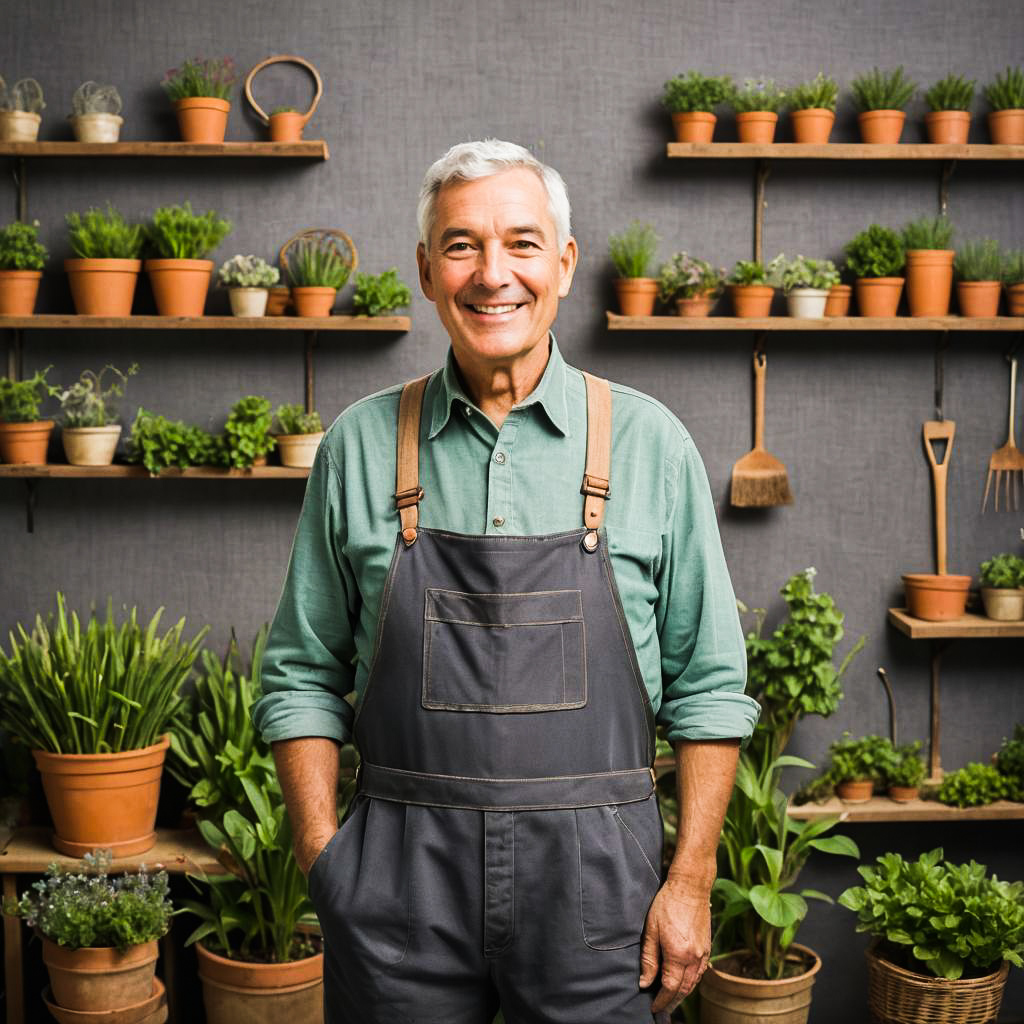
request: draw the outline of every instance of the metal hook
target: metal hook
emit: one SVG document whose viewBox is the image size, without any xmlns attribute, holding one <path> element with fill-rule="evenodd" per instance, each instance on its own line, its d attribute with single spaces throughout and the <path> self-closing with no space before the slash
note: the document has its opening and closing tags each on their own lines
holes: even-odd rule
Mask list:
<svg viewBox="0 0 1024 1024">
<path fill-rule="evenodd" d="M 944 331 L 940 334 L 936 344 L 934 379 L 934 395 L 936 418 L 940 423 L 944 420 L 943 408 L 944 386 L 944 356 L 949 344 L 948 331 Z"/>
<path fill-rule="evenodd" d="M 1021 339 L 1019 336 L 1010 346 L 1004 354 L 1004 358 L 1008 363 L 1012 362 L 1014 357 L 1020 348 L 1021 344 Z"/>
<path fill-rule="evenodd" d="M 889 708 L 890 732 L 890 739 L 894 747 L 898 745 L 894 695 L 893 690 L 884 667 L 879 667 L 876 672 L 886 691 Z"/>
<path fill-rule="evenodd" d="M 754 359 L 763 366 L 765 358 L 765 348 L 764 343 L 766 335 L 766 331 L 757 331 L 755 334 L 755 342 L 753 352 Z"/>
</svg>

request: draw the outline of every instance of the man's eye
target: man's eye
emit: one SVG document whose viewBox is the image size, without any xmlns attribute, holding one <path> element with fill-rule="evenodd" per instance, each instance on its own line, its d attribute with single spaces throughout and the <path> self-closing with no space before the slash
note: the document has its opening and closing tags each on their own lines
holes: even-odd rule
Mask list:
<svg viewBox="0 0 1024 1024">
<path fill-rule="evenodd" d="M 537 248 L 536 243 L 526 239 L 518 239 L 514 244 L 514 248 L 526 249 Z"/>
<path fill-rule="evenodd" d="M 449 253 L 456 252 L 464 252 L 470 250 L 470 244 L 467 242 L 454 242 L 445 251 Z"/>
</svg>

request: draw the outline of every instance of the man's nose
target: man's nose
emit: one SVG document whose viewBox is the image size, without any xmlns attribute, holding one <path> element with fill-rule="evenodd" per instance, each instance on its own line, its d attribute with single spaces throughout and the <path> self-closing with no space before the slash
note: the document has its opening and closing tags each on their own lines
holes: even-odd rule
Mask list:
<svg viewBox="0 0 1024 1024">
<path fill-rule="evenodd" d="M 497 290 L 510 283 L 510 276 L 506 253 L 503 246 L 499 244 L 488 244 L 482 247 L 478 260 L 475 278 L 475 283 L 490 290 Z"/>
</svg>

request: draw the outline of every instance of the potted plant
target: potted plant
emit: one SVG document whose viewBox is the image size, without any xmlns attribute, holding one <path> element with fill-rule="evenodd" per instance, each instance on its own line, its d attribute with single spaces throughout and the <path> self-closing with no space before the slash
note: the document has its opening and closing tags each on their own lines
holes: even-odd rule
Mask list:
<svg viewBox="0 0 1024 1024">
<path fill-rule="evenodd" d="M 170 316 L 202 316 L 214 263 L 208 256 L 230 232 L 232 225 L 212 211 L 200 215 L 193 212 L 189 201 L 183 204 L 157 208 L 146 231 L 146 237 L 156 256 L 145 261 L 159 314 Z"/>
<path fill-rule="evenodd" d="M 998 241 L 990 239 L 966 243 L 955 253 L 953 266 L 960 314 L 966 317 L 992 317 L 997 316 L 1002 285 L 1002 255 Z"/>
<path fill-rule="evenodd" d="M 825 317 L 845 317 L 849 315 L 853 288 L 847 281 L 852 275 L 847 263 L 839 271 L 840 281 L 830 287 L 825 306 Z"/>
<path fill-rule="evenodd" d="M 286 262 L 286 271 L 292 283 L 291 292 L 297 315 L 301 317 L 325 317 L 330 315 L 337 293 L 347 282 L 352 268 L 329 237 L 298 239 Z"/>
<path fill-rule="evenodd" d="M 805 144 L 828 144 L 835 117 L 835 112 L 838 95 L 838 83 L 820 71 L 812 80 L 799 84 L 789 90 L 787 105 L 791 111 L 790 116 L 795 142 Z"/>
<path fill-rule="evenodd" d="M 855 292 L 860 315 L 868 317 L 892 317 L 896 315 L 904 282 L 903 276 L 897 276 L 904 266 L 906 258 L 902 242 L 898 233 L 884 226 L 873 224 L 858 234 L 844 247 L 848 268 L 855 277 Z"/>
<path fill-rule="evenodd" d="M 971 762 L 963 767 L 945 776 L 935 795 L 941 803 L 962 808 L 987 805 L 1012 796 L 1020 800 L 1020 794 L 994 763 Z"/>
<path fill-rule="evenodd" d="M 33 314 L 43 268 L 48 255 L 46 247 L 38 241 L 38 220 L 31 223 L 15 221 L 0 229 L 0 315 L 29 316 Z"/>
<path fill-rule="evenodd" d="M 10 656 L 0 650 L 0 725 L 13 741 L 29 746 L 40 772 L 55 831 L 52 844 L 60 852 L 79 857 L 99 846 L 111 850 L 117 858 L 151 849 L 156 839 L 154 828 L 162 767 L 169 741 L 166 732 L 179 708 L 181 686 L 188 676 L 206 628 L 190 642 L 183 642 L 184 618 L 160 637 L 158 630 L 162 609 L 143 627 L 134 608 L 120 626 L 115 622 L 111 600 L 102 621 L 93 612 L 83 627 L 76 613 L 67 614 L 63 595 L 58 592 L 56 619 L 38 617 L 29 633 L 20 624 L 10 636 Z"/>
<path fill-rule="evenodd" d="M 262 396 L 251 395 L 239 399 L 231 409 L 224 428 L 224 460 L 229 467 L 236 469 L 249 469 L 253 467 L 267 465 L 267 455 L 276 445 L 275 439 L 270 433 L 272 418 L 270 401 Z"/>
<path fill-rule="evenodd" d="M 228 288 L 232 314 L 238 317 L 261 317 L 265 315 L 269 294 L 269 288 L 279 280 L 280 274 L 278 269 L 270 265 L 260 257 L 238 254 L 222 264 L 218 272 L 219 285 Z"/>
<path fill-rule="evenodd" d="M 991 139 L 994 144 L 1015 145 L 1024 144 L 1024 68 L 1007 67 L 1003 73 L 997 74 L 993 82 L 984 88 L 985 97 L 991 108 L 988 118 L 988 125 Z"/>
<path fill-rule="evenodd" d="M 912 317 L 948 315 L 952 288 L 954 250 L 950 247 L 953 228 L 945 215 L 933 218 L 923 217 L 907 224 L 902 231 L 902 240 L 906 255 L 906 284 L 909 312 Z"/>
<path fill-rule="evenodd" d="M 397 268 L 393 267 L 377 275 L 360 272 L 356 274 L 356 282 L 352 302 L 355 315 L 372 317 L 390 315 L 399 309 L 409 306 L 412 298 L 410 289 L 399 277 Z"/>
<path fill-rule="evenodd" d="M 1001 621 L 1016 621 L 1024 619 L 1024 558 L 1010 553 L 1003 553 L 981 563 L 980 571 L 981 593 L 986 615 L 990 618 Z"/>
<path fill-rule="evenodd" d="M 1024 316 L 1024 249 L 1004 252 L 1003 259 L 1002 282 L 1006 292 L 1008 314 L 1012 316 Z"/>
<path fill-rule="evenodd" d="M 269 127 L 270 142 L 299 142 L 302 137 L 302 131 L 314 114 L 323 92 L 322 81 L 319 73 L 313 65 L 302 57 L 291 55 L 278 55 L 267 58 L 252 68 L 246 77 L 244 85 L 244 94 L 260 121 Z M 254 98 L 252 87 L 255 76 L 266 67 L 279 63 L 290 63 L 305 67 L 315 82 L 315 92 L 311 105 L 305 113 L 300 113 L 296 107 L 289 105 L 279 105 L 272 108 L 268 116 Z"/>
<path fill-rule="evenodd" d="M 34 78 L 21 79 L 8 89 L 3 79 L 0 77 L 0 142 L 33 142 L 37 140 L 41 117 L 41 112 L 45 107 L 42 88 Z"/>
<path fill-rule="evenodd" d="M 83 143 L 113 143 L 118 141 L 123 119 L 120 115 L 122 108 L 122 101 L 117 89 L 112 85 L 101 85 L 92 81 L 88 81 L 79 86 L 72 98 L 72 113 L 69 117 L 76 140 Z"/>
<path fill-rule="evenodd" d="M 234 63 L 230 58 L 187 59 L 180 68 L 170 69 L 161 83 L 175 110 L 182 138 L 185 142 L 200 143 L 223 143 L 231 104 L 230 97 L 236 78 Z"/>
<path fill-rule="evenodd" d="M 787 299 L 789 316 L 799 318 L 822 318 L 825 314 L 825 307 L 831 287 L 839 283 L 839 274 L 832 261 L 825 259 L 808 259 L 799 254 L 795 259 L 786 262 L 782 272 L 782 286 Z"/>
<path fill-rule="evenodd" d="M 875 940 L 867 952 L 868 974 L 868 1000 L 872 1018 L 881 1021 L 941 1021 L 951 1024 L 996 1020 L 1010 964 L 1021 967 L 1024 950 L 1024 882 L 1001 882 L 978 863 L 954 864 L 943 860 L 943 849 L 937 848 L 909 862 L 896 853 L 881 854 L 874 865 L 857 868 L 864 884 L 844 890 L 838 901 L 858 916 L 857 931 L 868 932 Z"/>
<path fill-rule="evenodd" d="M 610 235 L 608 241 L 609 255 L 617 275 L 613 282 L 621 314 L 625 316 L 652 316 L 658 292 L 658 279 L 649 276 L 659 239 L 652 225 L 635 219 L 622 233 Z"/>
<path fill-rule="evenodd" d="M 898 802 L 908 802 L 918 797 L 921 784 L 924 780 L 926 772 L 925 764 L 920 754 L 922 743 L 918 741 L 896 747 L 890 745 L 883 771 L 889 799 Z"/>
<path fill-rule="evenodd" d="M 82 1015 L 75 1020 L 94 1021 L 100 1013 L 107 1019 L 117 1010 L 124 1020 L 144 1021 L 161 1006 L 164 996 L 163 985 L 154 977 L 160 939 L 167 933 L 173 911 L 166 870 L 150 875 L 143 864 L 136 872 L 110 878 L 111 851 L 98 850 L 85 854 L 81 868 L 73 873 L 51 863 L 44 878 L 34 883 L 17 902 L 11 900 L 3 910 L 24 920 L 41 937 L 43 958 L 50 978 L 50 990 L 44 996 L 60 1021 L 62 1008 Z"/>
<path fill-rule="evenodd" d="M 731 98 L 733 89 L 732 81 L 729 76 L 705 76 L 694 69 L 683 75 L 676 76 L 665 83 L 662 99 L 663 106 L 671 113 L 677 141 L 681 143 L 707 143 L 712 141 L 716 121 L 715 108 Z"/>
<path fill-rule="evenodd" d="M 59 389 L 45 382 L 51 365 L 42 370 L 38 370 L 33 377 L 20 381 L 16 381 L 0 376 L 0 461 L 11 464 L 45 464 L 49 438 L 54 426 L 53 419 L 43 420 L 39 418 L 39 408 L 44 398 L 57 396 Z"/>
<path fill-rule="evenodd" d="M 141 258 L 144 242 L 143 225 L 128 223 L 121 214 L 108 203 L 106 213 L 96 208 L 91 208 L 84 214 L 73 212 L 66 215 L 70 244 L 75 257 L 64 261 L 77 314 L 122 317 L 130 316 L 137 282 L 142 265 Z"/>
<path fill-rule="evenodd" d="M 891 759 L 892 745 L 887 738 L 875 735 L 869 735 L 854 739 L 845 731 L 843 736 L 829 746 L 830 765 L 827 772 L 840 799 L 847 802 L 863 802 L 869 800 L 876 785 L 883 787 L 886 783 L 885 770 Z"/>
<path fill-rule="evenodd" d="M 876 67 L 851 81 L 851 89 L 858 112 L 858 121 L 863 142 L 874 144 L 894 144 L 899 142 L 906 116 L 905 107 L 917 91 L 917 84 L 906 77 L 902 66 L 887 74 Z"/>
<path fill-rule="evenodd" d="M 771 315 L 771 304 L 775 289 L 781 282 L 781 275 L 784 262 L 784 254 L 779 254 L 767 264 L 754 260 L 738 260 L 726 281 L 728 285 L 736 316 L 743 318 L 765 317 Z"/>
<path fill-rule="evenodd" d="M 104 466 L 112 463 L 122 428 L 118 420 L 116 401 L 123 396 L 128 377 L 137 373 L 138 365 L 133 363 L 125 373 L 108 363 L 98 374 L 91 370 L 83 370 L 78 380 L 58 394 L 64 421 L 61 436 L 66 458 L 71 465 L 92 466 Z M 111 373 L 111 382 L 107 385 L 104 378 Z"/>
<path fill-rule="evenodd" d="M 275 411 L 275 435 L 281 464 L 288 467 L 305 468 L 312 467 L 318 447 L 324 436 L 324 431 L 320 415 L 317 411 L 306 412 L 300 404 L 280 404 Z"/>
<path fill-rule="evenodd" d="M 705 316 L 709 314 L 712 302 L 721 293 L 726 273 L 725 268 L 715 268 L 705 260 L 690 256 L 684 251 L 675 253 L 660 269 L 658 280 L 660 301 L 669 306 L 674 304 L 678 315 L 686 317 Z"/>
<path fill-rule="evenodd" d="M 142 464 L 152 476 L 158 476 L 164 470 L 173 468 L 183 470 L 191 466 L 216 466 L 224 464 L 223 441 L 200 427 L 169 419 L 140 407 L 130 430 L 128 446 L 127 461 Z"/>
<path fill-rule="evenodd" d="M 970 109 L 974 96 L 976 84 L 974 80 L 966 80 L 960 75 L 949 74 L 925 91 L 924 97 L 930 111 L 925 116 L 926 129 L 929 142 L 935 144 L 967 144 L 970 122 Z"/>
<path fill-rule="evenodd" d="M 729 102 L 735 112 L 739 142 L 744 143 L 773 143 L 779 114 L 787 102 L 787 94 L 770 79 L 746 79 L 742 88 L 735 89 L 729 98 Z"/>
</svg>

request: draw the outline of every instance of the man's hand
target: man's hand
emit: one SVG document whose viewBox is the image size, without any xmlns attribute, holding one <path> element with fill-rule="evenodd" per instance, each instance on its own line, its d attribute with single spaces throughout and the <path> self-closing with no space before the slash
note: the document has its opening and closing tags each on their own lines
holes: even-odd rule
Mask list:
<svg viewBox="0 0 1024 1024">
<path fill-rule="evenodd" d="M 651 1013 L 670 1012 L 693 990 L 707 966 L 711 942 L 710 908 L 707 894 L 695 894 L 692 888 L 670 877 L 657 894 L 647 915 L 642 945 L 640 987 L 645 989 L 653 983 L 661 966 L 661 988 L 654 996 Z"/>
<path fill-rule="evenodd" d="M 333 831 L 326 830 L 312 834 L 308 834 L 301 837 L 296 837 L 293 842 L 293 849 L 298 867 L 304 876 L 308 876 L 310 870 L 314 862 L 334 835 Z"/>
</svg>

